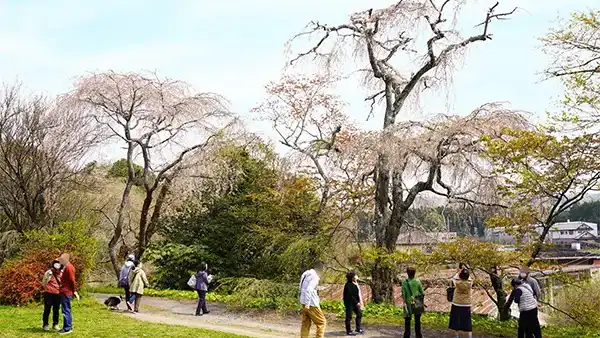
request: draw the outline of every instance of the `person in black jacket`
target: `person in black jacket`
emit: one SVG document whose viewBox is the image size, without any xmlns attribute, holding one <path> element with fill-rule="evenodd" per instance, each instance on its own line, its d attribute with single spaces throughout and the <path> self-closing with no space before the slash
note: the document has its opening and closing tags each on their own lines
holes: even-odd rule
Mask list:
<svg viewBox="0 0 600 338">
<path fill-rule="evenodd" d="M 346 332 L 348 336 L 354 336 L 358 333 L 363 333 L 364 331 L 361 325 L 363 302 L 360 289 L 358 283 L 358 278 L 355 272 L 351 271 L 346 274 L 347 282 L 344 287 L 343 296 L 343 300 L 346 312 L 345 324 L 346 328 Z M 356 332 L 352 332 L 351 325 L 352 317 L 353 313 L 356 314 Z"/>
</svg>

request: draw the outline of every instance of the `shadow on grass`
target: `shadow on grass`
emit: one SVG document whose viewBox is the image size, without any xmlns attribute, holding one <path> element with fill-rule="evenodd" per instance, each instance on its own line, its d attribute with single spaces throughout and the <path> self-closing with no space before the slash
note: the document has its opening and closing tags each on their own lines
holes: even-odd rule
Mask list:
<svg viewBox="0 0 600 338">
<path fill-rule="evenodd" d="M 44 335 L 48 335 L 56 336 L 58 331 L 52 330 L 48 331 L 44 331 L 41 327 L 28 327 L 24 328 L 20 328 L 16 330 L 22 332 L 24 332 L 23 333 Z"/>
</svg>

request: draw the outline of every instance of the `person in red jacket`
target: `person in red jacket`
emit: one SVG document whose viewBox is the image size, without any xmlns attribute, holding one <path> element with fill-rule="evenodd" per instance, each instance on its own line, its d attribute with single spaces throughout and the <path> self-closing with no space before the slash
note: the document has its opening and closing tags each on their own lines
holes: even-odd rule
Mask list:
<svg viewBox="0 0 600 338">
<path fill-rule="evenodd" d="M 72 322 L 71 301 L 73 296 L 78 297 L 76 290 L 75 268 L 70 262 L 70 255 L 67 253 L 63 253 L 57 260 L 64 266 L 60 288 L 60 293 L 63 318 L 63 329 L 58 332 L 60 334 L 68 334 L 72 332 Z"/>
<path fill-rule="evenodd" d="M 48 331 L 50 330 L 49 325 L 49 318 L 50 312 L 52 309 L 53 317 L 53 329 L 58 331 L 59 315 L 59 311 L 61 302 L 60 295 L 60 290 L 62 274 L 62 265 L 58 260 L 54 260 L 50 269 L 45 272 L 42 282 L 44 289 L 44 300 L 43 323 L 43 330 Z"/>
</svg>

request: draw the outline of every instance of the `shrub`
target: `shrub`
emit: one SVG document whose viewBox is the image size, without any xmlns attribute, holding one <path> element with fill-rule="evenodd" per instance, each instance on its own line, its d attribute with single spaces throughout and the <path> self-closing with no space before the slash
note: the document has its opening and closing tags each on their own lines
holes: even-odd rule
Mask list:
<svg viewBox="0 0 600 338">
<path fill-rule="evenodd" d="M 189 246 L 171 243 L 160 243 L 147 250 L 145 257 L 158 267 L 154 272 L 152 277 L 154 286 L 160 289 L 167 289 L 171 288 L 182 289 L 189 289 L 187 282 L 191 274 L 195 273 L 203 261 L 212 262 L 211 256 L 207 254 L 202 246 Z"/>
<path fill-rule="evenodd" d="M 60 223 L 56 228 L 31 231 L 25 234 L 25 241 L 22 248 L 23 256 L 25 256 L 29 253 L 43 252 L 50 249 L 54 254 L 44 257 L 46 266 L 50 265 L 51 261 L 63 252 L 69 253 L 71 257 L 71 264 L 73 264 L 76 270 L 76 277 L 78 285 L 83 285 L 87 275 L 94 267 L 97 250 L 97 244 L 96 240 L 92 235 L 88 224 L 83 220 Z"/>
<path fill-rule="evenodd" d="M 21 258 L 10 260 L 0 269 L 0 303 L 6 304 L 17 305 L 25 304 L 39 297 L 43 291 L 41 281 L 42 276 L 49 266 L 48 257 L 56 257 L 57 251 L 49 250 L 32 251 Z"/>
<path fill-rule="evenodd" d="M 97 246 L 95 239 L 88 233 L 87 224 L 83 221 L 61 223 L 57 228 L 32 231 L 25 234 L 23 246 L 19 255 L 8 261 L 0 268 L 0 302 L 17 305 L 29 302 L 40 296 L 43 290 L 41 280 L 44 273 L 50 266 L 51 262 L 63 252 L 68 252 L 71 256 L 71 262 L 76 270 L 76 278 L 78 285 L 82 286 L 89 271 L 93 268 Z"/>
<path fill-rule="evenodd" d="M 600 281 L 594 281 L 578 285 L 574 285 L 561 289 L 561 291 L 555 298 L 555 307 L 567 313 L 571 316 L 577 319 L 577 324 L 569 317 L 558 311 L 554 311 L 551 318 L 554 323 L 560 325 L 565 325 L 580 324 L 586 327 L 600 329 Z"/>
</svg>

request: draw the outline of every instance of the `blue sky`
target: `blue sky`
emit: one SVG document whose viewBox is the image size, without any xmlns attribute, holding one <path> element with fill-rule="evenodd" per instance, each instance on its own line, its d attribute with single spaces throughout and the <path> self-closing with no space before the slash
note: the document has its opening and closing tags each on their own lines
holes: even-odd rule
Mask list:
<svg viewBox="0 0 600 338">
<path fill-rule="evenodd" d="M 230 100 L 235 111 L 245 113 L 262 99 L 264 85 L 269 81 L 277 79 L 285 63 L 284 44 L 294 34 L 301 31 L 310 20 L 332 23 L 344 23 L 351 12 L 369 8 L 388 5 L 391 1 L 375 0 L 305 0 L 301 1 L 283 0 L 158 1 L 148 0 L 113 1 L 59 0 L 0 0 L 0 80 L 11 83 L 18 78 L 30 89 L 53 95 L 70 89 L 73 77 L 88 71 L 113 69 L 117 71 L 158 70 L 160 74 L 190 82 L 197 90 L 219 92 Z M 539 48 L 538 39 L 557 23 L 559 17 L 566 18 L 571 11 L 594 7 L 593 0 L 500 0 L 502 8 L 510 8 L 518 4 L 522 9 L 509 21 L 495 23 L 492 28 L 494 40 L 470 48 L 463 65 L 457 70 L 452 91 L 448 98 L 438 93 L 424 97 L 423 113 L 464 113 L 486 102 L 495 101 L 509 101 L 513 107 L 543 114 L 546 109 L 552 109 L 561 92 L 560 85 L 553 81 L 539 83 L 539 72 L 549 63 Z M 354 85 L 343 86 L 339 93 L 350 102 L 349 114 L 362 123 L 368 114 L 362 99 L 365 93 Z M 467 33 L 474 33 L 473 24 L 481 20 L 485 8 L 496 1 L 478 0 L 463 13 L 461 27 Z M 254 123 L 253 127 L 268 134 L 268 127 Z M 369 127 L 382 123 L 379 115 Z"/>
</svg>

